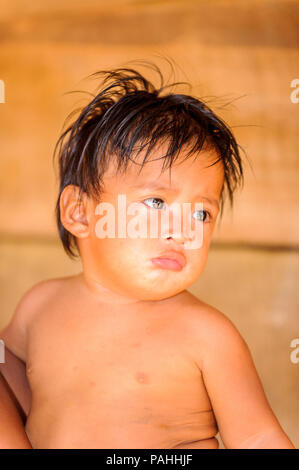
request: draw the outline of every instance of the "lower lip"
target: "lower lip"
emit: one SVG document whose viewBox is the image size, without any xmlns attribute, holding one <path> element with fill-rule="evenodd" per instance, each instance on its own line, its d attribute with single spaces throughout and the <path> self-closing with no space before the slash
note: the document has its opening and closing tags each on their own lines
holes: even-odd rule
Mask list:
<svg viewBox="0 0 299 470">
<path fill-rule="evenodd" d="M 158 266 L 163 269 L 171 270 L 176 271 L 181 271 L 183 268 L 179 262 L 173 259 L 165 258 L 155 258 L 151 260 L 153 264 L 157 265 Z"/>
</svg>

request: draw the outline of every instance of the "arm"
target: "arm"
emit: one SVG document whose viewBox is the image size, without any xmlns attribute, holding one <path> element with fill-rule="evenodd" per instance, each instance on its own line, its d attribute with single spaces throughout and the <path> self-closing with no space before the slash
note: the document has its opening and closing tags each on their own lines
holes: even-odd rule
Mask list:
<svg viewBox="0 0 299 470">
<path fill-rule="evenodd" d="M 0 364 L 0 372 L 3 378 L 11 390 L 15 397 L 18 402 L 23 419 L 25 422 L 28 415 L 31 404 L 31 391 L 29 383 L 27 378 L 26 371 L 26 366 L 25 362 L 24 362 L 5 346 L 5 362 Z M 0 338 L 5 338 L 5 333 L 0 331 Z"/>
<path fill-rule="evenodd" d="M 30 405 L 31 397 L 31 391 L 27 380 L 25 363 L 5 347 L 5 362 L 0 364 L 0 449 L 28 449 L 32 448 L 29 440 L 26 434 L 24 426 Z M 6 336 L 3 331 L 0 334 L 1 339 Z"/>
<path fill-rule="evenodd" d="M 9 323 L 0 333 L 0 339 L 4 340 L 5 348 L 5 362 L 0 364 L 0 448 L 32 448 L 26 434 L 24 425 L 25 425 L 31 404 L 31 390 L 27 379 L 26 370 L 26 349 L 28 321 L 34 309 L 36 300 L 35 289 L 31 289 L 21 299 Z"/>
<path fill-rule="evenodd" d="M 14 396 L 9 386 L 0 371 L 0 445 L 0 449 L 28 449 L 32 448 L 25 432 L 22 416 L 22 412 L 17 401 Z"/>
<path fill-rule="evenodd" d="M 295 448 L 281 427 L 268 402 L 254 364 L 248 346 L 230 320 L 217 310 L 209 307 L 206 318 L 205 338 L 203 339 L 202 356 L 198 364 L 202 371 L 204 381 L 215 415 L 221 438 L 226 448 L 257 449 L 291 449 Z"/>
</svg>

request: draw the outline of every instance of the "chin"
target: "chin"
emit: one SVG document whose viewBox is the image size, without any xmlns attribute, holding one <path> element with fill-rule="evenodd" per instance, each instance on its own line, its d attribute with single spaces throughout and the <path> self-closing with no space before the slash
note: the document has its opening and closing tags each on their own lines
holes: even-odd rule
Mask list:
<svg viewBox="0 0 299 470">
<path fill-rule="evenodd" d="M 174 296 L 184 291 L 191 284 L 185 285 L 185 284 L 174 287 L 173 282 L 171 286 L 152 286 L 148 288 L 141 287 L 137 288 L 133 295 L 135 297 L 142 301 L 160 301 Z"/>
</svg>

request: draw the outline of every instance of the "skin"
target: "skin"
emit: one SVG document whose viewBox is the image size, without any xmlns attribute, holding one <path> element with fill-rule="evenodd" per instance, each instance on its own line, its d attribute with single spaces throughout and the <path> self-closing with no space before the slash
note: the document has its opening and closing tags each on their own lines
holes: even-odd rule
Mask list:
<svg viewBox="0 0 299 470">
<path fill-rule="evenodd" d="M 162 161 L 157 159 L 161 154 L 162 146 L 145 166 L 140 174 L 138 165 L 132 164 L 124 175 L 117 175 L 113 163 L 104 178 L 104 190 L 100 201 L 116 205 L 118 194 L 126 194 L 127 204 L 136 202 L 146 208 L 147 213 L 158 210 L 143 203 L 152 197 L 161 199 L 170 206 L 174 202 L 203 202 L 205 210 L 211 214 L 202 221 L 192 220 L 193 228 L 202 223 L 203 241 L 201 248 L 185 249 L 193 235 L 175 230 L 172 220 L 168 228 L 160 224 L 158 238 L 135 239 L 111 238 L 100 239 L 95 235 L 99 215 L 94 214 L 99 201 L 85 195 L 80 205 L 77 188 L 69 185 L 62 193 L 60 205 L 62 224 L 77 237 L 83 269 L 79 275 L 40 282 L 29 290 L 20 301 L 10 323 L 0 334 L 11 354 L 10 359 L 18 360 L 25 366 L 18 368 L 19 380 L 10 383 L 27 417 L 25 432 L 33 448 L 188 448 L 218 448 L 217 435 L 218 429 L 226 448 L 294 448 L 271 410 L 246 343 L 232 323 L 223 313 L 193 296 L 186 290 L 202 273 L 207 261 L 211 239 L 217 218 L 224 174 L 221 163 L 208 167 L 218 157 L 211 151 L 203 150 L 198 158 L 176 161 L 169 176 L 169 170 L 161 173 Z M 180 271 L 164 270 L 152 264 L 151 259 L 170 249 L 179 250 L 185 255 L 187 265 Z M 21 444 L 23 430 L 12 418 L 6 420 L 6 426 L 18 433 Z M 144 189 L 152 182 L 167 187 L 163 191 Z M 198 196 L 216 200 L 216 205 L 208 204 Z M 14 376 L 8 363 L 5 372 L 8 379 Z M 138 183 L 142 188 L 133 188 Z"/>
<path fill-rule="evenodd" d="M 30 449 L 31 447 L 30 441 L 24 432 L 24 425 L 23 414 L 18 402 L 12 392 L 10 387 L 2 374 L 0 372 L 0 407 L 1 425 L 0 448 L 12 449 L 17 448 L 24 448 Z"/>
</svg>

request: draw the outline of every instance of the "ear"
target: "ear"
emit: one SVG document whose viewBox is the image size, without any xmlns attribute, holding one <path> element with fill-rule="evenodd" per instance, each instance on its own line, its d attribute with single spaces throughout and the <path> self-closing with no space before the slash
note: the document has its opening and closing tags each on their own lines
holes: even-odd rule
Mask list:
<svg viewBox="0 0 299 470">
<path fill-rule="evenodd" d="M 88 237 L 89 233 L 90 209 L 91 207 L 89 199 L 86 193 L 82 193 L 80 202 L 79 195 L 79 187 L 75 185 L 68 185 L 63 190 L 60 197 L 60 216 L 61 222 L 66 229 L 75 236 L 79 238 L 84 238 Z"/>
</svg>

